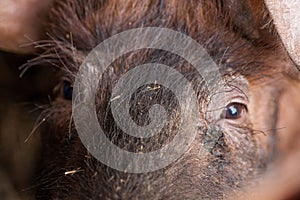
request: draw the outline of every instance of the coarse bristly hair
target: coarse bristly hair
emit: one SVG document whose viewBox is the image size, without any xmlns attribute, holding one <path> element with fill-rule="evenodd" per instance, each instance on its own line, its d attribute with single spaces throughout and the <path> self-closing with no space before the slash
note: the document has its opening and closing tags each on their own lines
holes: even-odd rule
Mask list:
<svg viewBox="0 0 300 200">
<path fill-rule="evenodd" d="M 269 15 L 262 1 L 214 0 L 111 0 L 58 0 L 53 3 L 45 26 L 47 34 L 45 40 L 35 43 L 41 54 L 34 59 L 27 65 L 40 65 L 50 63 L 58 68 L 60 76 L 72 83 L 80 65 L 88 53 L 101 42 L 113 35 L 129 29 L 144 27 L 163 27 L 184 33 L 200 43 L 219 66 L 223 76 L 241 75 L 249 79 L 256 79 L 277 71 L 273 56 L 284 51 Z M 249 123 L 233 128 L 225 128 L 204 118 L 207 123 L 199 128 L 199 132 L 189 151 L 178 160 L 164 169 L 154 172 L 142 174 L 132 174 L 115 170 L 100 163 L 87 152 L 77 135 L 71 120 L 71 102 L 59 99 L 53 101 L 47 115 L 47 126 L 42 136 L 43 148 L 43 157 L 41 162 L 37 194 L 38 199 L 195 199 L 221 199 L 227 197 L 228 193 L 234 192 L 245 185 L 249 179 L 256 177 L 265 167 L 265 154 L 260 151 Z M 140 88 L 132 101 L 131 116 L 139 124 L 148 124 L 147 114 L 139 118 L 140 111 L 148 110 L 151 105 L 158 103 L 164 105 L 169 113 L 169 122 L 159 135 L 150 139 L 135 139 L 128 135 L 122 136 L 122 131 L 117 127 L 109 110 L 109 100 L 112 88 L 118 78 L 133 66 L 151 62 L 158 62 L 173 66 L 190 80 L 198 92 L 199 104 L 207 104 L 207 96 L 202 87 L 202 82 L 190 64 L 180 57 L 161 50 L 143 49 L 120 57 L 109 66 L 114 70 L 107 70 L 99 83 L 99 91 L 96 98 L 98 118 L 108 137 L 116 144 L 129 151 L 136 152 L 147 152 L 158 148 L 172 139 L 180 117 L 177 101 L 166 87 L 158 92 L 153 91 L 145 94 L 144 88 Z M 206 153 L 204 158 L 199 157 L 200 148 L 204 148 Z M 66 175 L 65 171 L 73 171 L 72 175 Z M 144 146 L 143 150 L 138 148 Z"/>
</svg>

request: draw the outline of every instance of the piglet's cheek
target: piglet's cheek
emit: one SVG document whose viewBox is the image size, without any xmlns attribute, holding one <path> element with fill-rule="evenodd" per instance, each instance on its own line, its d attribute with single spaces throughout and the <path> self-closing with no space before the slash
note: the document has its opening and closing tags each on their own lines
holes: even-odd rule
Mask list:
<svg viewBox="0 0 300 200">
<path fill-rule="evenodd" d="M 300 128 L 299 118 L 300 120 L 300 83 L 292 80 L 288 80 L 284 87 L 286 87 L 280 99 L 278 107 L 279 117 L 278 116 L 277 130 L 279 141 L 279 147 L 280 151 L 283 155 L 290 151 L 299 150 L 300 144 L 299 132 Z"/>
</svg>

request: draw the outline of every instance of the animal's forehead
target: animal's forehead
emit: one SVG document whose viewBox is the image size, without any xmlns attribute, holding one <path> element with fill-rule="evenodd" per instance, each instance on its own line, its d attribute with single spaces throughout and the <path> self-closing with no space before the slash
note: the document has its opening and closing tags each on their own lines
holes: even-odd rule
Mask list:
<svg viewBox="0 0 300 200">
<path fill-rule="evenodd" d="M 220 9 L 220 5 L 213 1 L 177 1 L 173 0 L 137 1 L 133 0 L 125 1 L 76 1 L 76 3 L 69 0 L 65 2 L 56 1 L 50 13 L 49 22 L 47 23 L 49 38 L 53 46 L 48 46 L 44 54 L 55 57 L 58 66 L 65 67 L 62 62 L 66 63 L 73 73 L 75 72 L 89 52 L 99 44 L 111 36 L 124 31 L 144 27 L 163 27 L 178 31 L 187 35 L 202 45 L 220 68 L 226 73 L 231 73 L 226 69 L 232 69 L 235 73 L 239 71 L 251 74 L 247 67 L 256 68 L 263 65 L 261 60 L 257 58 L 260 54 L 250 41 L 242 37 L 232 29 L 230 28 L 228 18 Z M 140 57 L 141 61 L 146 57 Z"/>
<path fill-rule="evenodd" d="M 225 27 L 225 23 L 228 19 L 221 15 L 221 12 L 216 2 L 210 1 L 205 2 L 193 1 L 156 0 L 152 1 L 149 0 L 143 1 L 130 0 L 126 1 L 79 1 L 75 3 L 72 1 L 67 1 L 63 3 L 57 1 L 50 13 L 48 28 L 49 32 L 54 38 L 68 42 L 72 39 L 77 48 L 85 50 L 90 49 L 99 43 L 111 36 L 126 30 L 143 27 L 164 27 L 179 31 L 188 35 L 199 42 L 206 42 L 217 34 L 221 35 L 228 31 Z"/>
</svg>

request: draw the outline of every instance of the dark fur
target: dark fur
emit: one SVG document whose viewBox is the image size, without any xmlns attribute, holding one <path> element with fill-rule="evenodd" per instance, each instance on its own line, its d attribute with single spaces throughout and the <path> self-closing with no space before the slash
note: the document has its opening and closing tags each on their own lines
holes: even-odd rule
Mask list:
<svg viewBox="0 0 300 200">
<path fill-rule="evenodd" d="M 270 57 L 276 52 L 282 52 L 280 43 L 264 5 L 261 1 L 175 0 L 130 0 L 126 1 L 84 0 L 70 0 L 62 1 L 56 0 L 53 5 L 46 25 L 47 31 L 47 38 L 36 45 L 41 49 L 41 55 L 31 61 L 31 64 L 41 64 L 50 63 L 58 67 L 60 78 L 73 82 L 78 68 L 86 55 L 98 44 L 107 38 L 122 31 L 139 27 L 166 27 L 187 34 L 205 47 L 219 67 L 225 78 L 234 75 L 242 75 L 250 79 L 259 79 L 259 75 L 271 73 Z M 267 159 L 256 140 L 255 135 L 251 128 L 251 122 L 237 126 L 233 126 L 226 130 L 215 122 L 205 118 L 206 111 L 202 109 L 204 125 L 200 127 L 196 138 L 189 152 L 167 168 L 147 174 L 132 174 L 118 171 L 105 166 L 89 155 L 87 151 L 81 143 L 71 122 L 71 102 L 59 97 L 51 103 L 47 119 L 47 126 L 42 136 L 43 148 L 43 156 L 37 194 L 38 199 L 126 199 L 221 199 L 242 187 L 264 170 Z M 178 113 L 176 101 L 167 89 L 163 89 L 158 93 L 143 93 L 143 87 L 136 95 L 145 95 L 140 98 L 133 99 L 131 115 L 140 124 L 147 123 L 147 113 L 139 119 L 138 112 L 147 112 L 147 106 L 158 102 L 168 108 L 170 121 L 161 135 L 147 140 L 135 139 L 126 135 L 122 137 L 122 132 L 115 125 L 109 109 L 110 90 L 121 75 L 135 65 L 152 62 L 158 62 L 173 66 L 190 80 L 198 93 L 200 107 L 208 106 L 207 97 L 213 94 L 207 94 L 202 86 L 202 80 L 187 62 L 167 52 L 155 50 L 143 50 L 138 52 L 133 52 L 120 58 L 110 66 L 115 69 L 114 74 L 106 73 L 99 85 L 99 93 L 96 100 L 100 124 L 114 143 L 130 151 L 137 152 L 141 145 L 145 146 L 144 152 L 153 150 L 172 139 L 172 131 L 178 122 Z M 74 175 L 64 175 L 64 171 L 79 169 Z M 198 157 L 201 148 L 205 149 L 205 158 Z M 135 102 L 139 99 L 145 106 L 139 107 Z M 238 138 L 239 143 L 233 142 L 232 137 Z M 154 100 L 148 100 L 154 96 L 158 98 Z"/>
</svg>

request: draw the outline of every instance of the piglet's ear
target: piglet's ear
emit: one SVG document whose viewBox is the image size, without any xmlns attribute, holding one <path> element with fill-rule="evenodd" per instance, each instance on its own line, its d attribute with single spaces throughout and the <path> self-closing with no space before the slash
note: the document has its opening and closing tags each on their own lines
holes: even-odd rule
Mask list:
<svg viewBox="0 0 300 200">
<path fill-rule="evenodd" d="M 6 51 L 18 53 L 30 53 L 34 50 L 32 46 L 24 45 L 41 38 L 42 32 L 42 24 L 45 17 L 50 6 L 49 5 L 52 0 L 1 0 L 0 3 L 0 49 Z"/>
<path fill-rule="evenodd" d="M 300 11 L 299 13 L 300 7 L 300 1 L 296 0 L 264 0 L 274 20 L 275 25 L 282 40 L 285 46 L 291 57 L 298 66 L 300 66 Z"/>
<path fill-rule="evenodd" d="M 258 47 L 268 48 L 273 49 L 278 46 L 281 42 L 276 31 L 274 24 L 272 23 L 272 19 L 264 1 L 265 0 L 218 0 L 221 4 L 225 12 L 225 16 L 229 16 L 230 22 L 228 23 L 232 30 L 239 34 L 242 37 L 248 40 Z"/>
</svg>

